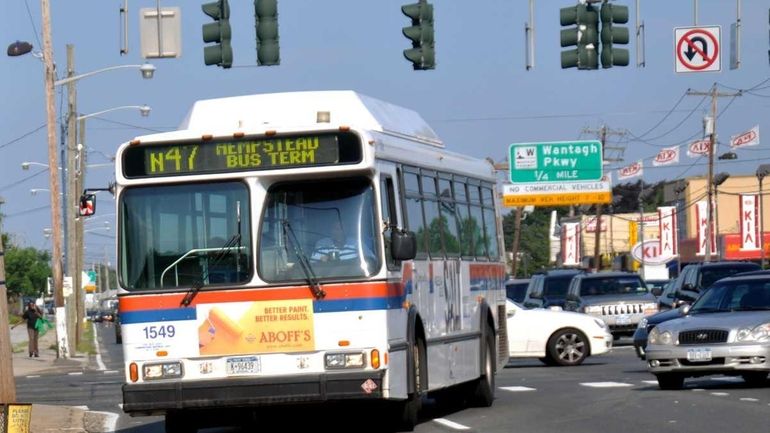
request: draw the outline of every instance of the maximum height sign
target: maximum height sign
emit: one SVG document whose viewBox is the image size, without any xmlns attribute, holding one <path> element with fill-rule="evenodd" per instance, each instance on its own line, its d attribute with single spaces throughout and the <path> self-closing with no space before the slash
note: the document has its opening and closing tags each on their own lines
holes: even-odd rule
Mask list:
<svg viewBox="0 0 770 433">
<path fill-rule="evenodd" d="M 509 164 L 510 182 L 515 183 L 541 183 L 587 181 L 596 181 L 601 179 L 603 175 L 602 164 L 602 145 L 598 140 L 588 141 L 554 142 L 534 143 L 519 143 L 511 144 L 509 148 Z"/>
</svg>

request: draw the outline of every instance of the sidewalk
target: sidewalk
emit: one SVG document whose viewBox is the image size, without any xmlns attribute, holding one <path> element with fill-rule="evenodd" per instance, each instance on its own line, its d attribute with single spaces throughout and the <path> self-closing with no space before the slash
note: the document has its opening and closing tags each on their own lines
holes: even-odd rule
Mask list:
<svg viewBox="0 0 770 433">
<path fill-rule="evenodd" d="M 111 431 L 110 420 L 114 420 L 114 414 L 90 411 L 82 407 L 33 404 L 30 428 L 30 433 L 45 433 L 58 432 L 79 433 L 100 433 Z M 38 343 L 40 356 L 36 358 L 28 356 L 26 344 L 22 347 L 21 351 L 15 351 L 12 355 L 14 377 L 30 376 L 64 369 L 87 368 L 91 360 L 89 355 L 78 353 L 66 359 L 57 357 L 56 344 L 56 330 L 49 330 L 46 334 L 40 337 Z M 14 349 L 18 350 L 20 344 L 28 342 L 27 326 L 23 323 L 11 330 L 11 344 Z M 21 401 L 16 401 L 20 403 L 28 403 Z"/>
</svg>

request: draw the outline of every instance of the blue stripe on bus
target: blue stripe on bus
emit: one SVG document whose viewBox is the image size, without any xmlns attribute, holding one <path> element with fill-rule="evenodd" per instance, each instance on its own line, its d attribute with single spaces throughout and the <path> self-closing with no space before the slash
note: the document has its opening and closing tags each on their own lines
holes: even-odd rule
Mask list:
<svg viewBox="0 0 770 433">
<path fill-rule="evenodd" d="M 124 324 L 155 322 L 169 321 L 188 320 L 196 320 L 196 308 L 177 308 L 175 309 L 143 310 L 139 311 L 123 312 L 120 316 L 120 322 Z"/>
<path fill-rule="evenodd" d="M 401 308 L 405 297 L 395 297 L 368 298 L 341 300 L 322 300 L 313 302 L 313 308 L 315 313 L 323 313 L 347 311 L 356 311 L 386 309 L 394 309 Z M 120 321 L 124 324 L 130 324 L 156 322 L 187 320 L 196 320 L 196 308 L 179 308 L 177 309 L 146 310 L 127 312 L 121 313 Z"/>
</svg>

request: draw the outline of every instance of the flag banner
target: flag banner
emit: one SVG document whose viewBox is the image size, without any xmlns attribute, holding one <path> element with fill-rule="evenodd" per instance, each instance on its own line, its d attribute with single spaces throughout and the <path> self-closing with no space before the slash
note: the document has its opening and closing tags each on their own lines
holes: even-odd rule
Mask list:
<svg viewBox="0 0 770 433">
<path fill-rule="evenodd" d="M 653 160 L 653 166 L 662 166 L 679 163 L 679 145 L 674 147 L 666 148 L 662 149 L 658 153 Z"/>
<path fill-rule="evenodd" d="M 697 255 L 703 256 L 707 255 L 708 241 L 709 235 L 707 237 L 709 216 L 708 202 L 704 200 L 696 203 L 696 209 L 697 235 L 698 244 Z M 710 248 L 711 256 L 717 253 L 715 233 L 715 225 L 712 220 Z"/>
<path fill-rule="evenodd" d="M 687 153 L 688 157 L 695 158 L 708 155 L 710 144 L 710 139 L 704 139 L 689 143 Z"/>
<path fill-rule="evenodd" d="M 562 239 L 562 264 L 566 266 L 572 266 L 579 265 L 581 260 L 580 253 L 580 224 L 578 221 L 573 223 L 566 223 L 562 224 L 562 231 L 561 235 Z"/>
<path fill-rule="evenodd" d="M 643 168 L 642 159 L 627 166 L 621 168 L 617 170 L 618 180 L 623 180 L 643 175 Z"/>
<path fill-rule="evenodd" d="M 735 135 L 731 136 L 730 144 L 731 148 L 737 148 L 749 146 L 755 146 L 760 144 L 759 139 L 759 126 L 757 125 L 749 130 L 740 134 Z"/>
<path fill-rule="evenodd" d="M 663 206 L 658 208 L 660 243 L 660 253 L 661 257 L 675 257 L 678 253 L 677 219 L 676 207 L 672 206 Z"/>
<path fill-rule="evenodd" d="M 757 219 L 759 214 L 758 203 L 758 195 L 740 195 L 740 213 L 741 251 L 752 250 L 760 250 L 759 239 L 759 225 Z"/>
</svg>

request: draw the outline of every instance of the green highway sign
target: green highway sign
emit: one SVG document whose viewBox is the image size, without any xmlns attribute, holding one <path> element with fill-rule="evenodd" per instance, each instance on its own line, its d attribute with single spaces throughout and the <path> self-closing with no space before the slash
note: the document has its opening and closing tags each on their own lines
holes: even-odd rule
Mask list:
<svg viewBox="0 0 770 433">
<path fill-rule="evenodd" d="M 519 143 L 511 144 L 509 148 L 509 164 L 510 182 L 515 183 L 540 183 L 590 181 L 600 180 L 603 176 L 602 161 L 602 146 L 600 141 L 587 141 L 556 142 L 534 143 Z"/>
</svg>

